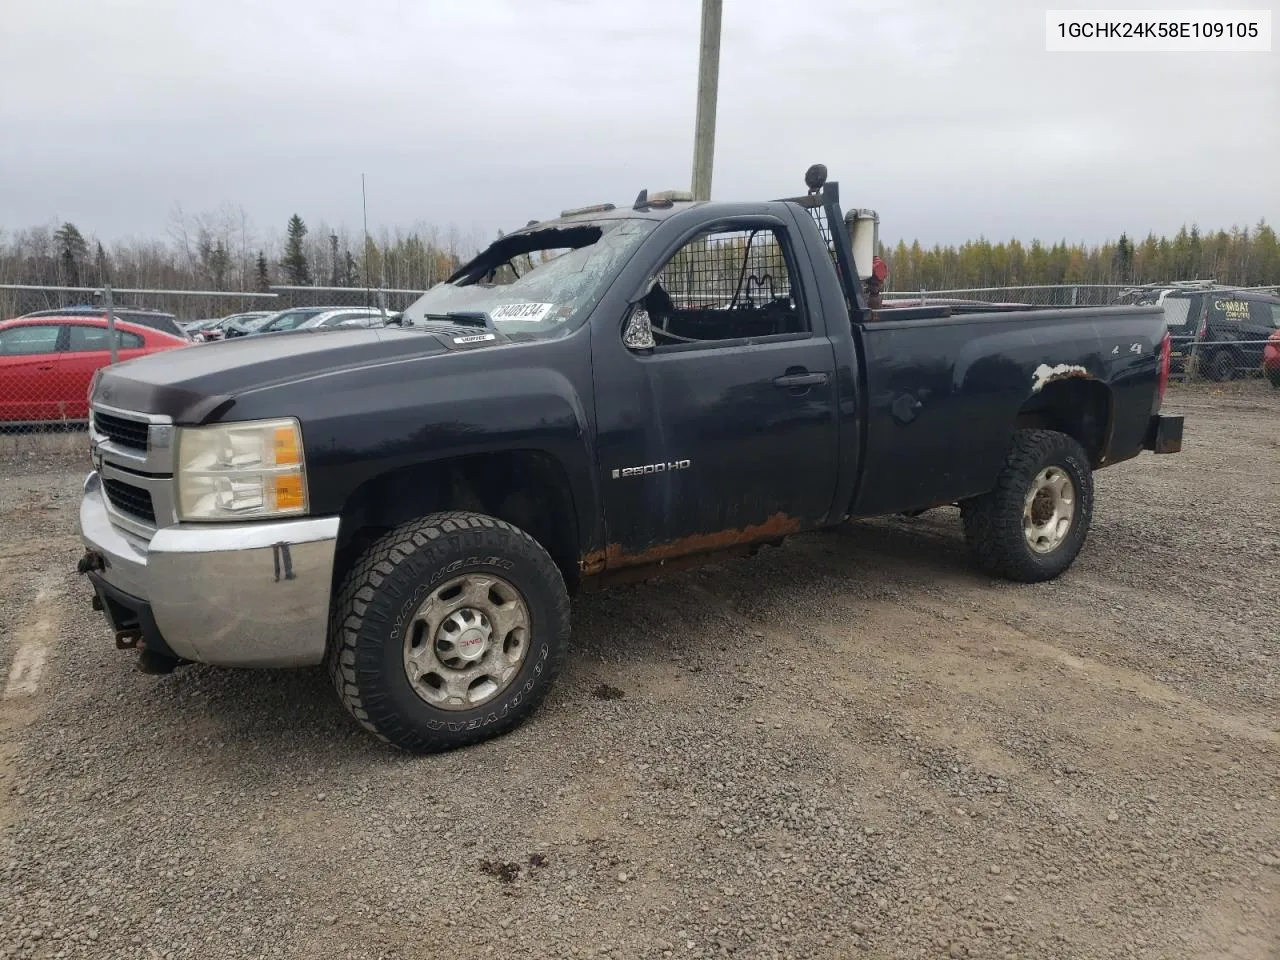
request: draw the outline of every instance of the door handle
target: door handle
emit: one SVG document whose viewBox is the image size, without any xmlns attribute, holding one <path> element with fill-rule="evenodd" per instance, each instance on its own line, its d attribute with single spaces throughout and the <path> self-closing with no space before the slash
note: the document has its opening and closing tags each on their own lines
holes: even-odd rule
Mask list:
<svg viewBox="0 0 1280 960">
<path fill-rule="evenodd" d="M 801 388 L 824 384 L 828 381 L 828 375 L 823 372 L 808 373 L 803 372 L 784 375 L 774 378 L 773 382 L 776 386 L 786 389 Z"/>
<path fill-rule="evenodd" d="M 41 364 L 36 367 L 37 372 L 46 372 L 54 370 L 54 364 Z"/>
</svg>

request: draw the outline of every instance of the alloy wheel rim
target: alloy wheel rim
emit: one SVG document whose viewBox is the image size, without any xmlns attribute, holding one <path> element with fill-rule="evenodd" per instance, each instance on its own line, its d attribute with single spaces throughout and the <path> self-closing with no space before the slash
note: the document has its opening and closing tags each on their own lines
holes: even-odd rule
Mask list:
<svg viewBox="0 0 1280 960">
<path fill-rule="evenodd" d="M 469 573 L 453 578 L 433 590 L 412 617 L 405 638 L 403 656 L 405 673 L 414 691 L 422 700 L 440 709 L 456 711 L 472 709 L 492 701 L 511 685 L 524 663 L 528 651 L 531 620 L 527 604 L 519 591 L 506 580 L 488 574 Z"/>
<path fill-rule="evenodd" d="M 1051 466 L 1040 471 L 1032 482 L 1025 501 L 1023 519 L 1024 536 L 1030 549 L 1039 554 L 1048 554 L 1060 547 L 1070 533 L 1074 520 L 1076 501 L 1076 491 L 1070 476 L 1061 467 Z"/>
</svg>

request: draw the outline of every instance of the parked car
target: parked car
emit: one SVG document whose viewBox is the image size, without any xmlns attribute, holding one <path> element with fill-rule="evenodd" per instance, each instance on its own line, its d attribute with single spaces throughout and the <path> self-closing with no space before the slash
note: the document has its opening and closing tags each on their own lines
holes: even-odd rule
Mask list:
<svg viewBox="0 0 1280 960">
<path fill-rule="evenodd" d="M 1229 380 L 1240 374 L 1256 375 L 1262 363 L 1264 350 L 1268 340 L 1280 326 L 1280 297 L 1249 291 L 1236 291 L 1223 294 L 1206 294 L 1204 298 L 1202 330 L 1196 349 L 1199 367 L 1212 380 Z"/>
<path fill-rule="evenodd" d="M 325 306 L 319 307 L 303 307 L 291 308 L 248 320 L 229 323 L 225 328 L 225 339 L 255 334 L 292 330 L 306 320 L 317 315 L 337 308 Z"/>
<path fill-rule="evenodd" d="M 179 321 L 179 325 L 188 339 L 197 342 L 204 342 L 206 332 L 219 322 L 219 318 L 204 318 L 190 321 Z"/>
<path fill-rule="evenodd" d="M 1280 389 L 1280 329 L 1277 329 L 1271 336 L 1264 349 L 1263 360 L 1263 369 L 1265 374 L 1274 388 Z"/>
<path fill-rule="evenodd" d="M 1274 331 L 1280 328 L 1280 297 L 1265 292 L 1225 288 L 1197 291 L 1174 289 L 1163 291 L 1157 300 L 1164 310 L 1172 345 L 1171 366 L 1174 372 L 1183 372 L 1192 356 L 1196 374 L 1215 381 L 1227 381 L 1241 374 L 1256 374 L 1262 364 L 1264 347 Z"/>
<path fill-rule="evenodd" d="M 131 307 L 112 308 L 115 318 L 148 327 L 184 339 L 188 339 L 187 335 L 173 314 Z M 78 316 L 84 316 L 106 318 L 105 307 L 84 305 L 56 309 L 44 310 L 25 314 L 22 318 Z"/>
<path fill-rule="evenodd" d="M 506 234 L 405 310 L 405 326 L 304 337 L 251 337 L 188 353 L 179 364 L 151 357 L 102 372 L 91 402 L 113 408 L 94 447 L 100 464 L 84 485 L 79 524 L 87 550 L 80 562 L 119 646 L 140 645 L 142 668 L 163 673 L 188 660 L 243 667 L 327 664 L 342 704 L 365 729 L 406 750 L 431 751 L 472 744 L 515 728 L 536 709 L 569 654 L 571 591 L 660 575 L 718 556 L 750 553 L 793 534 L 863 518 L 959 503 L 966 540 L 980 569 L 1012 581 L 1041 582 L 1065 572 L 1084 545 L 1094 501 L 1093 471 L 1140 455 L 1180 450 L 1183 418 L 1163 414 L 1169 339 L 1158 307 L 1053 308 L 954 315 L 949 307 L 874 311 L 852 250 L 870 248 L 862 215 L 844 233 L 837 189 L 815 165 L 804 197 L 752 203 L 690 202 L 689 194 L 641 194 L 632 206 L 592 206 Z M 526 266 L 510 283 L 492 283 L 516 259 Z"/>
<path fill-rule="evenodd" d="M 356 327 L 361 328 L 378 327 L 384 325 L 381 311 L 376 308 L 345 308 L 330 310 L 316 315 L 298 324 L 295 330 L 306 331 L 343 327 L 348 328 Z"/>
<path fill-rule="evenodd" d="M 189 331 L 196 340 L 206 342 L 223 339 L 228 326 L 234 324 L 246 324 L 268 318 L 273 315 L 273 311 L 249 311 L 198 322 L 198 326 Z"/>
<path fill-rule="evenodd" d="M 88 419 L 88 390 L 93 373 L 111 362 L 106 319 L 81 314 L 72 316 L 43 315 L 0 322 L 0 422 L 82 421 Z M 129 321 L 116 321 L 117 359 L 123 361 L 188 345 L 188 340 Z"/>
</svg>

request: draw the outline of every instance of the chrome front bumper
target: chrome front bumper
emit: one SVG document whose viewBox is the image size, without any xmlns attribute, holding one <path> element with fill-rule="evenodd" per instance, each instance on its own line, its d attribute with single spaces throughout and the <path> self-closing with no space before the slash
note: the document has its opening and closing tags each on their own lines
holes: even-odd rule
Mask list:
<svg viewBox="0 0 1280 960">
<path fill-rule="evenodd" d="M 230 524 L 176 524 L 158 529 L 148 541 L 112 525 L 98 472 L 86 478 L 80 512 L 80 531 L 87 548 L 102 558 L 102 569 L 95 574 L 109 586 L 148 607 L 157 629 L 172 652 L 183 659 L 224 666 L 271 667 L 314 665 L 322 661 L 326 644 L 332 576 L 339 518 L 329 517 Z"/>
</svg>

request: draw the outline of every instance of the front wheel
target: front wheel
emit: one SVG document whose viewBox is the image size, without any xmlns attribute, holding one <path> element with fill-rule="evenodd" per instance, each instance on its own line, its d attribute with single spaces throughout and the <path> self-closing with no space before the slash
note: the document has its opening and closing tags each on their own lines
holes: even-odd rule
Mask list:
<svg viewBox="0 0 1280 960">
<path fill-rule="evenodd" d="M 1012 449 L 992 491 L 961 503 L 966 542 L 981 567 L 993 575 L 1020 582 L 1041 582 L 1058 576 L 1072 564 L 1085 542 L 1093 508 L 1093 480 L 1088 458 L 1078 442 L 1066 434 L 1048 430 L 1020 430 L 1015 433 Z"/>
<path fill-rule="evenodd" d="M 526 533 L 494 517 L 471 513 L 436 513 L 396 528 L 368 548 L 344 579 L 335 603 L 329 641 L 328 666 L 342 704 L 363 727 L 395 746 L 414 752 L 434 752 L 476 743 L 511 731 L 533 712 L 558 674 L 567 649 L 570 627 L 568 595 L 561 574 L 543 548 Z"/>
</svg>

